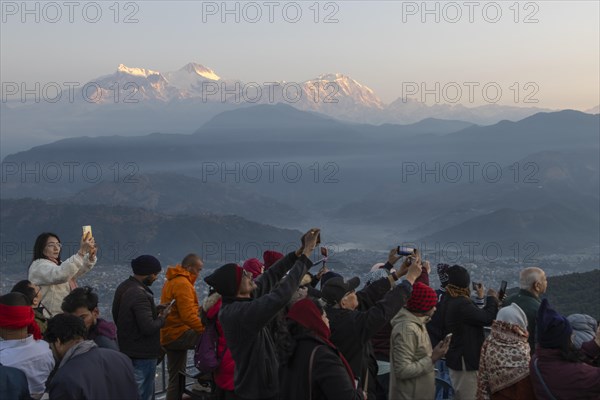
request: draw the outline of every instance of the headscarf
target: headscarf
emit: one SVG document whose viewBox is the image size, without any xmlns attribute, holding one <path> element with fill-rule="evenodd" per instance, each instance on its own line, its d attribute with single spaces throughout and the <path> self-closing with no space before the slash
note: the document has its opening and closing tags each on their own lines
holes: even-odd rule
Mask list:
<svg viewBox="0 0 600 400">
<path fill-rule="evenodd" d="M 478 398 L 489 399 L 492 394 L 513 385 L 529 376 L 530 348 L 528 342 L 528 331 L 515 324 L 497 320 L 492 323 L 491 332 L 484 342 L 482 347 L 478 377 Z"/>
<path fill-rule="evenodd" d="M 351 381 L 354 386 L 355 382 L 354 375 L 350 366 L 345 358 L 342 354 L 330 340 L 330 330 L 322 319 L 322 314 L 312 300 L 306 298 L 296 302 L 290 309 L 287 315 L 287 317 L 313 332 L 317 336 L 338 353 L 339 356 L 347 371 Z"/>
<path fill-rule="evenodd" d="M 35 317 L 33 309 L 31 306 L 12 306 L 0 304 L 0 327 L 13 330 L 20 329 L 26 327 L 29 334 L 32 334 L 35 340 L 40 340 L 42 337 L 40 329 L 38 325 L 35 321 Z"/>
</svg>

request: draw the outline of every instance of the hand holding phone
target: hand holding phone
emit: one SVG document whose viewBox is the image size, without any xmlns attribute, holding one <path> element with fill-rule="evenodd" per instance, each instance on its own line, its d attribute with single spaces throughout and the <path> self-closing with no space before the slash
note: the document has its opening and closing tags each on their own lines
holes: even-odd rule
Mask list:
<svg viewBox="0 0 600 400">
<path fill-rule="evenodd" d="M 86 239 L 92 237 L 92 229 L 91 225 L 84 225 L 86 226 L 82 226 L 82 231 L 84 239 Z M 89 235 L 87 238 L 86 235 Z"/>
<path fill-rule="evenodd" d="M 444 337 L 443 341 L 447 342 L 447 343 L 451 342 L 452 337 L 453 333 L 449 333 Z"/>
<path fill-rule="evenodd" d="M 500 289 L 498 293 L 498 297 L 500 301 L 504 300 L 504 299 L 506 295 L 507 283 L 508 282 L 504 280 L 501 282 L 501 286 Z"/>
</svg>

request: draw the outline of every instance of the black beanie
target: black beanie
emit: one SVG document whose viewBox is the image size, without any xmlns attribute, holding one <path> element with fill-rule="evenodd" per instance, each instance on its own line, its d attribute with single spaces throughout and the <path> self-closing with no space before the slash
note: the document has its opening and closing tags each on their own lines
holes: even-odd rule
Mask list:
<svg viewBox="0 0 600 400">
<path fill-rule="evenodd" d="M 131 266 L 133 270 L 134 274 L 144 276 L 154 274 L 160 272 L 162 268 L 159 260 L 154 257 L 150 255 L 141 255 L 131 261 Z"/>
<path fill-rule="evenodd" d="M 468 271 L 463 267 L 459 265 L 453 265 L 447 269 L 448 283 L 461 288 L 468 288 L 470 283 L 470 277 Z"/>
<path fill-rule="evenodd" d="M 241 280 L 243 268 L 233 262 L 222 266 L 215 270 L 211 275 L 207 276 L 204 280 L 208 285 L 212 287 L 220 294 L 224 297 L 236 297 Z"/>
</svg>

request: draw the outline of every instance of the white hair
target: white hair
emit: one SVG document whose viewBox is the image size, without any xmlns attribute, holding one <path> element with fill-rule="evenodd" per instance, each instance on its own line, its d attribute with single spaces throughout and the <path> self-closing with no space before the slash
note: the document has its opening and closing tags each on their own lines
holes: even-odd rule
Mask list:
<svg viewBox="0 0 600 400">
<path fill-rule="evenodd" d="M 541 281 L 544 275 L 544 271 L 537 267 L 531 267 L 523 269 L 520 273 L 520 288 L 526 290 L 531 289 L 534 284 Z"/>
</svg>

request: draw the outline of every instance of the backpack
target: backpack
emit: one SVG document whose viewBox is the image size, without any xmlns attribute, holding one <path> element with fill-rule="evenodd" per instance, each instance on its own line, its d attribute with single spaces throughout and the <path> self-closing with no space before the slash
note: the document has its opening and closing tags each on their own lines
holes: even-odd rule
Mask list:
<svg viewBox="0 0 600 400">
<path fill-rule="evenodd" d="M 219 335 L 216 324 L 216 319 L 208 319 L 204 313 L 202 313 L 202 320 L 204 324 L 205 330 L 200 336 L 195 348 L 194 359 L 194 366 L 200 371 L 200 375 L 210 374 L 216 370 L 220 364 L 223 354 L 218 355 L 218 343 Z"/>
</svg>

